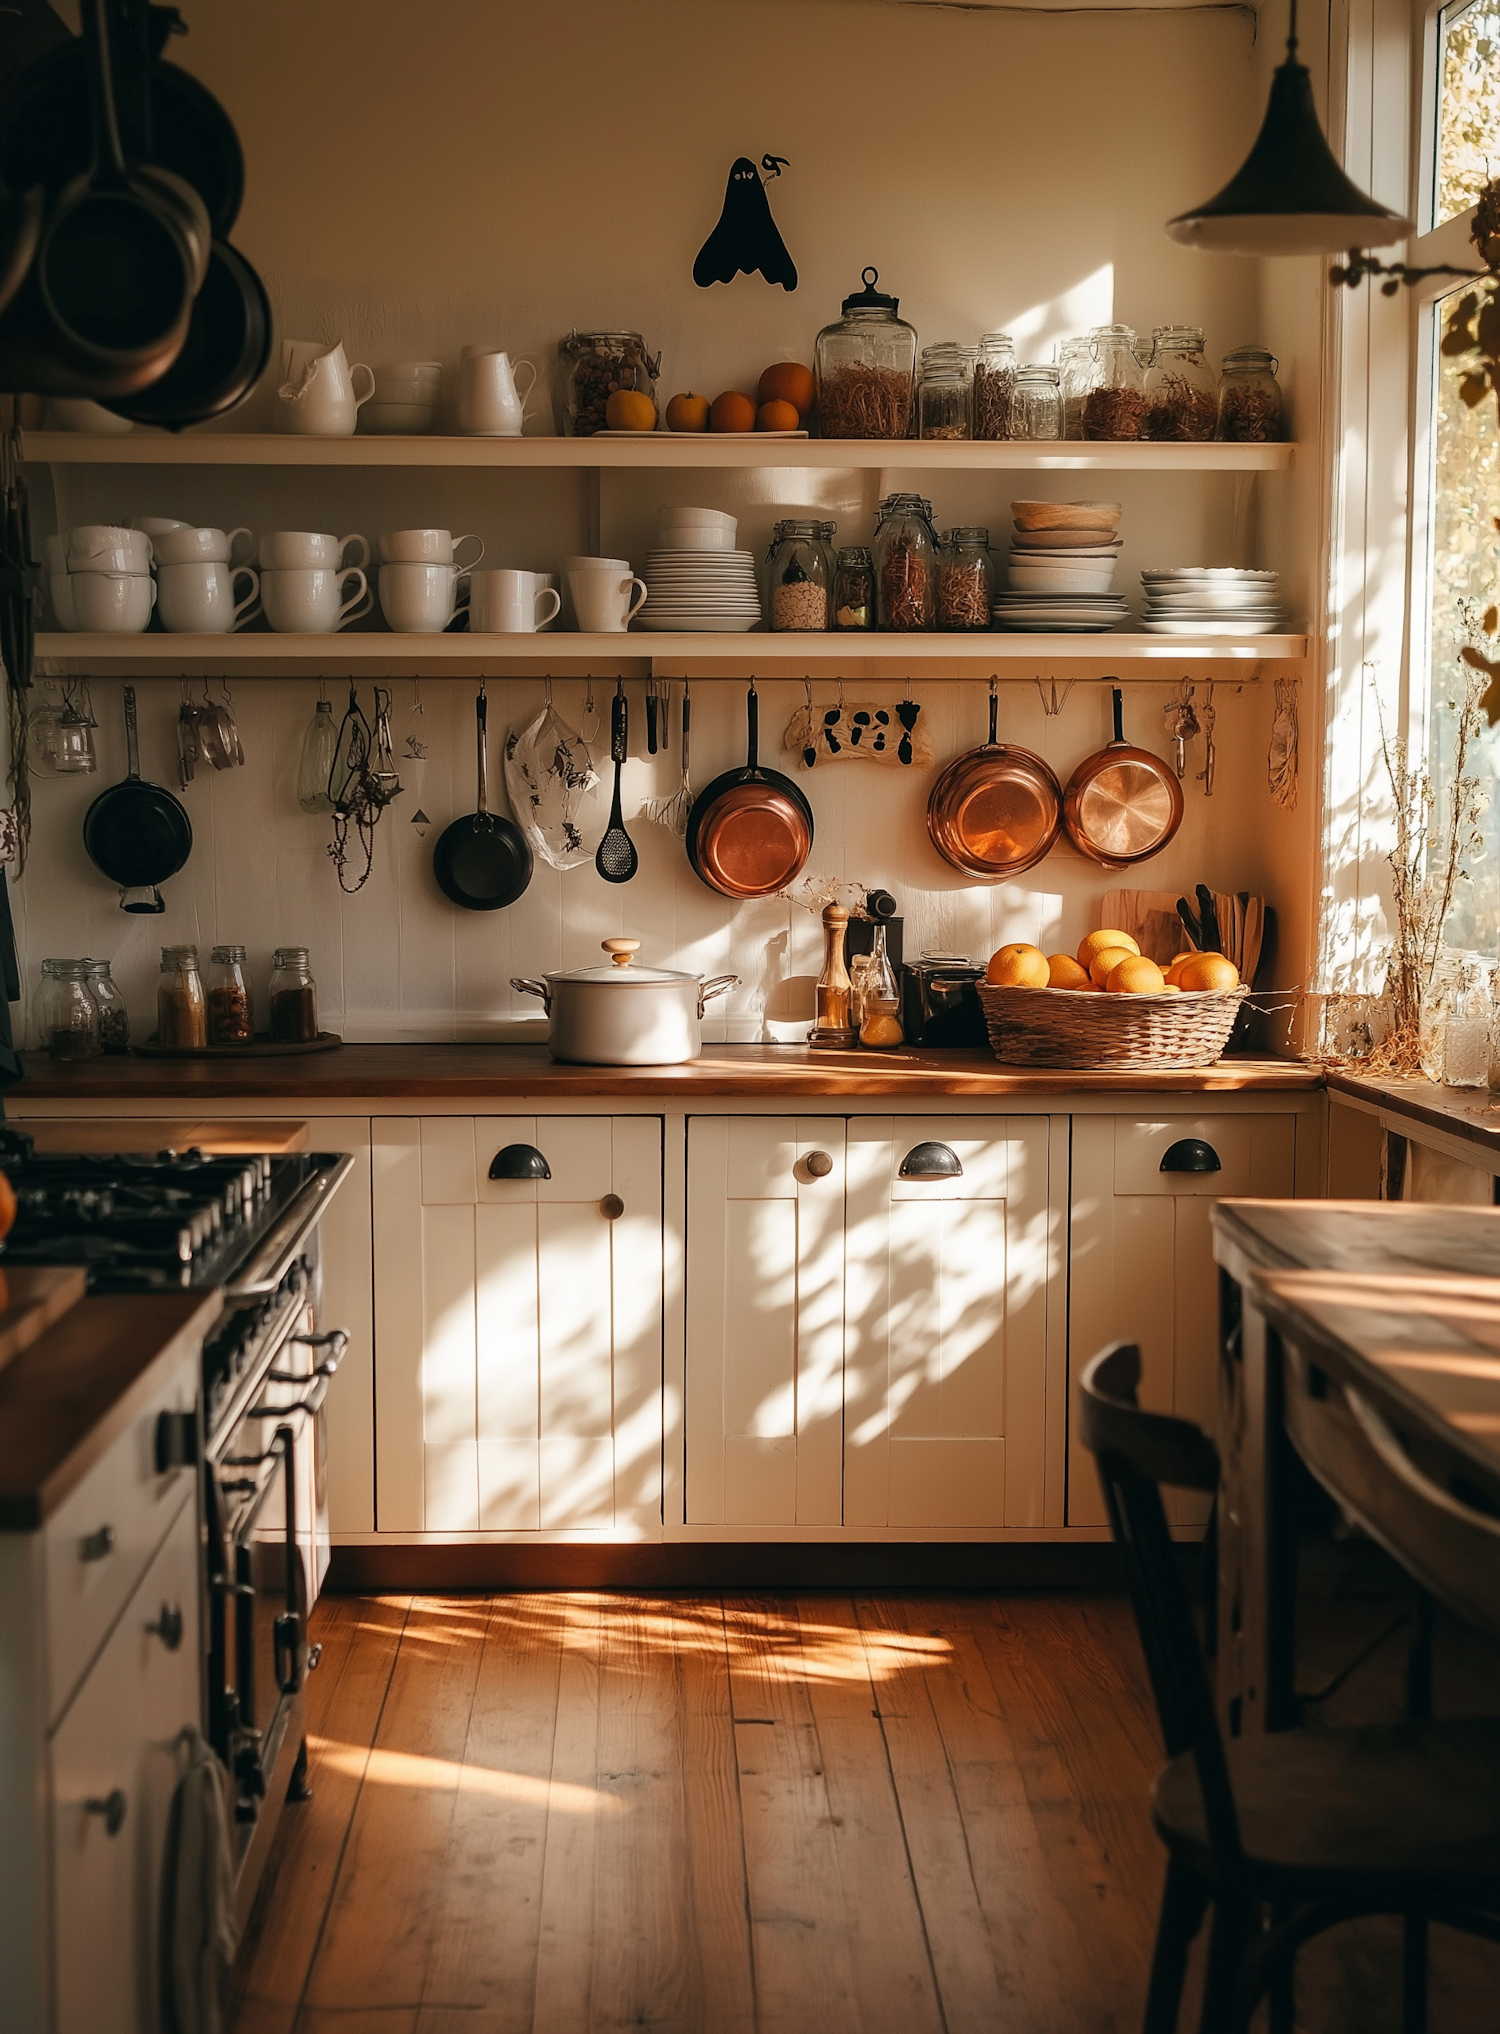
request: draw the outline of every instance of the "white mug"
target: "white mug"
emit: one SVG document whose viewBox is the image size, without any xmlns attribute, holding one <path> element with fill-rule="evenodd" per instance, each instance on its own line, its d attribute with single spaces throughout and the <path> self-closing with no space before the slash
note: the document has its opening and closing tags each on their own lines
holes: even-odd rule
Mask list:
<svg viewBox="0 0 1500 2034">
<path fill-rule="evenodd" d="M 362 568 L 311 567 L 261 570 L 261 597 L 269 625 L 274 631 L 332 633 L 371 611 L 374 597 Z M 356 592 L 347 599 L 341 599 L 344 584 L 351 579 L 358 581 Z"/>
<path fill-rule="evenodd" d="M 187 523 L 178 519 L 141 515 L 132 519 L 131 528 L 144 532 L 154 540 L 158 535 L 189 527 Z"/>
<path fill-rule="evenodd" d="M 156 585 L 148 574 L 85 571 L 68 574 L 74 630 L 140 633 L 147 627 L 156 598 Z"/>
<path fill-rule="evenodd" d="M 374 392 L 374 375 L 365 363 L 349 364 L 341 342 L 306 359 L 302 355 L 307 342 L 283 343 L 283 361 L 292 360 L 290 373 L 277 390 L 279 427 L 295 433 L 317 435 L 353 435 L 359 408 Z"/>
<path fill-rule="evenodd" d="M 445 629 L 456 613 L 468 606 L 469 594 L 458 594 L 461 575 L 455 566 L 444 564 L 397 562 L 382 564 L 379 574 L 379 594 L 382 611 L 389 627 L 396 632 L 438 633 Z"/>
<path fill-rule="evenodd" d="M 521 436 L 526 404 L 537 380 L 536 366 L 527 359 L 518 364 L 530 370 L 531 379 L 520 390 L 507 352 L 479 344 L 463 348 L 459 366 L 457 417 L 459 432 L 470 435 Z"/>
<path fill-rule="evenodd" d="M 368 542 L 362 535 L 355 534 L 339 537 L 324 533 L 276 531 L 261 535 L 258 562 L 262 571 L 313 568 L 336 569 L 368 566 L 371 557 Z M 352 545 L 359 547 L 355 555 L 346 555 Z"/>
<path fill-rule="evenodd" d="M 153 556 L 153 541 L 143 531 L 112 525 L 79 525 L 66 532 L 67 564 L 69 571 L 121 572 L 138 574 L 149 571 Z"/>
<path fill-rule="evenodd" d="M 248 528 L 241 526 L 228 532 L 215 528 L 182 525 L 151 534 L 157 567 L 195 564 L 244 565 L 255 555 L 256 539 Z M 244 540 L 243 556 L 235 557 L 235 549 Z"/>
<path fill-rule="evenodd" d="M 157 583 L 162 625 L 168 632 L 232 633 L 241 628 L 259 612 L 260 575 L 249 565 L 232 566 L 225 561 L 166 564 L 158 568 Z M 249 580 L 249 591 L 236 602 L 235 595 L 236 581 Z"/>
<path fill-rule="evenodd" d="M 454 538 L 450 531 L 437 529 L 414 529 L 385 533 L 378 539 L 381 562 L 445 565 L 467 573 L 480 562 L 486 548 L 478 535 L 468 534 Z M 460 561 L 456 555 L 459 545 L 474 544 L 479 548 L 468 561 Z"/>
<path fill-rule="evenodd" d="M 565 561 L 565 570 L 571 575 L 574 571 L 595 570 L 607 570 L 628 574 L 632 569 L 629 560 L 623 559 L 576 555 L 568 557 Z"/>
<path fill-rule="evenodd" d="M 535 572 L 530 574 L 534 588 L 549 590 L 558 595 L 558 613 L 562 609 L 558 575 L 554 573 L 543 573 Z M 538 626 L 543 630 L 551 630 L 557 617 L 556 613 Z"/>
<path fill-rule="evenodd" d="M 52 615 L 60 630 L 72 631 L 75 627 L 70 575 L 65 572 L 50 574 L 47 580 L 48 600 Z"/>
<path fill-rule="evenodd" d="M 647 597 L 648 589 L 643 581 L 626 573 L 585 569 L 569 572 L 569 583 L 579 630 L 585 633 L 624 633 Z"/>
<path fill-rule="evenodd" d="M 470 633 L 531 633 L 543 628 L 557 616 L 561 603 L 557 590 L 537 583 L 539 575 L 525 570 L 500 568 L 474 573 L 471 580 Z"/>
</svg>

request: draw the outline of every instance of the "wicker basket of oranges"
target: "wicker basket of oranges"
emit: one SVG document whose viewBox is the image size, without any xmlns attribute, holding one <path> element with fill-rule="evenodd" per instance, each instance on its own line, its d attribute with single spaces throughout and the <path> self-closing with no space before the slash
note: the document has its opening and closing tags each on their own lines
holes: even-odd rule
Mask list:
<svg viewBox="0 0 1500 2034">
<path fill-rule="evenodd" d="M 1046 955 L 1034 947 L 1016 944 L 999 949 L 978 989 L 996 1059 L 1020 1065 L 1077 1069 L 1157 1070 L 1207 1067 L 1221 1056 L 1248 991 L 1233 963 L 1221 954 L 1181 953 L 1165 968 L 1141 955 L 1134 939 L 1108 929 L 1088 935 L 1075 955 Z"/>
</svg>

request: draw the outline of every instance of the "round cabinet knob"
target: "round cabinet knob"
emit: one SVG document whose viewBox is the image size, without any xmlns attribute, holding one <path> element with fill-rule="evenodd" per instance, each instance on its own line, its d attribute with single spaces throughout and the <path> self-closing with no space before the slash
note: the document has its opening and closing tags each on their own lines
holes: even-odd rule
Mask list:
<svg viewBox="0 0 1500 2034">
<path fill-rule="evenodd" d="M 625 1213 L 625 1204 L 622 1198 L 616 1194 L 610 1193 L 602 1197 L 599 1204 L 600 1211 L 605 1220 L 614 1221 L 620 1218 Z"/>
<path fill-rule="evenodd" d="M 175 1652 L 181 1647 L 184 1633 L 184 1622 L 181 1610 L 178 1606 L 163 1603 L 158 1620 L 146 1626 L 148 1633 L 158 1636 L 168 1651 Z"/>
<path fill-rule="evenodd" d="M 550 1180 L 552 1176 L 548 1161 L 538 1148 L 531 1144 L 518 1143 L 504 1147 L 496 1153 L 488 1169 L 488 1177 L 492 1180 Z"/>
<path fill-rule="evenodd" d="M 833 1171 L 833 1160 L 830 1154 L 821 1150 L 815 1150 L 806 1155 L 804 1162 L 805 1169 L 808 1175 L 814 1178 L 825 1178 Z"/>
<path fill-rule="evenodd" d="M 904 1157 L 898 1170 L 898 1176 L 903 1179 L 934 1180 L 961 1177 L 963 1172 L 961 1162 L 951 1148 L 939 1142 L 927 1141 L 914 1146 Z"/>
<path fill-rule="evenodd" d="M 91 1797 L 85 1801 L 84 1806 L 87 1813 L 101 1817 L 104 1821 L 107 1834 L 112 1837 L 118 1834 L 126 1818 L 127 1798 L 123 1791 L 117 1788 L 104 1797 Z"/>
</svg>

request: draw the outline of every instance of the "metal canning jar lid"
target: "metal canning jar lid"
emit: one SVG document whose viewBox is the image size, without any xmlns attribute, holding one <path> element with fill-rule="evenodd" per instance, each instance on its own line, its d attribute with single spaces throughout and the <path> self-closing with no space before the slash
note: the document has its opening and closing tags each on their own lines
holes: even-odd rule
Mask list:
<svg viewBox="0 0 1500 2034">
<path fill-rule="evenodd" d="M 163 972 L 198 967 L 198 949 L 196 944 L 189 944 L 166 946 L 161 949 L 161 964 Z"/>
<path fill-rule="evenodd" d="M 246 948 L 240 944 L 218 944 L 211 948 L 211 963 L 221 965 L 244 964 L 246 957 Z"/>
</svg>

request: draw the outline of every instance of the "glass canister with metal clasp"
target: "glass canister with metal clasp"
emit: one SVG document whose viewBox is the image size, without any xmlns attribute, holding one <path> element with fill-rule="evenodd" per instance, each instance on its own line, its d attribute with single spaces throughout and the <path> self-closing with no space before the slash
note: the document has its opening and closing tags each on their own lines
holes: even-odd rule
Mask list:
<svg viewBox="0 0 1500 2034">
<path fill-rule="evenodd" d="M 981 338 L 973 369 L 972 412 L 972 435 L 976 440 L 1001 441 L 1016 437 L 1012 417 L 1017 367 L 1014 344 L 1010 334 L 992 331 Z"/>
<path fill-rule="evenodd" d="M 316 987 L 309 966 L 309 950 L 305 945 L 276 948 L 269 988 L 270 1034 L 274 1041 L 285 1043 L 308 1043 L 318 1040 L 319 1034 Z"/>
<path fill-rule="evenodd" d="M 899 632 L 932 630 L 936 623 L 936 599 L 938 546 L 932 523 L 932 504 L 914 493 L 893 493 L 880 503 L 874 546 L 879 629 Z"/>
<path fill-rule="evenodd" d="M 870 548 L 863 546 L 842 547 L 837 554 L 833 603 L 833 626 L 836 631 L 856 631 L 873 630 L 876 626 L 876 609 L 874 567 Z"/>
<path fill-rule="evenodd" d="M 564 436 L 591 436 L 607 428 L 606 413 L 609 395 L 621 389 L 641 392 L 655 402 L 661 355 L 651 356 L 642 335 L 636 332 L 579 332 L 575 330 L 559 343 L 559 408 Z"/>
<path fill-rule="evenodd" d="M 76 959 L 61 958 L 44 960 L 36 1004 L 36 1027 L 39 1043 L 53 1060 L 68 1062 L 98 1057 L 101 1051 L 98 1010 L 89 988 L 89 961 Z"/>
<path fill-rule="evenodd" d="M 110 962 L 91 960 L 86 961 L 90 993 L 94 999 L 98 1013 L 101 1051 L 105 1056 L 129 1053 L 130 1043 L 128 1011 L 121 991 L 112 978 Z"/>
<path fill-rule="evenodd" d="M 991 626 L 991 612 L 994 596 L 995 572 L 987 527 L 969 526 L 954 528 L 940 550 L 938 574 L 938 627 L 950 631 L 987 631 Z"/>
<path fill-rule="evenodd" d="M 1282 396 L 1277 377 L 1279 362 L 1265 347 L 1250 344 L 1236 349 L 1224 357 L 1218 389 L 1217 440 L 1224 442 L 1280 442 L 1283 436 L 1283 411 Z"/>
<path fill-rule="evenodd" d="M 1204 331 L 1195 325 L 1157 328 L 1154 334 L 1151 361 L 1144 374 L 1144 389 L 1147 399 L 1146 436 L 1156 442 L 1207 442 L 1213 439 L 1217 421 L 1218 403 L 1216 380 L 1204 353 Z"/>
<path fill-rule="evenodd" d="M 1136 353 L 1137 337 L 1134 329 L 1120 323 L 1096 328 L 1090 333 L 1093 357 L 1089 387 L 1083 403 L 1083 435 L 1086 440 L 1107 441 L 1139 440 L 1144 435 L 1147 410 L 1143 371 Z"/>
<path fill-rule="evenodd" d="M 157 1043 L 164 1047 L 200 1050 L 208 1044 L 205 994 L 200 974 L 198 950 L 194 943 L 162 947 L 157 1002 Z"/>
<path fill-rule="evenodd" d="M 834 574 L 833 559 L 826 533 L 829 526 L 820 520 L 786 519 L 774 524 L 773 540 L 767 555 L 767 600 L 770 628 L 776 632 L 826 631 L 831 625 L 830 605 Z"/>
<path fill-rule="evenodd" d="M 913 413 L 917 343 L 916 329 L 898 317 L 899 300 L 877 290 L 878 270 L 868 266 L 863 272 L 864 289 L 843 299 L 841 319 L 819 332 L 814 353 L 820 427 L 824 438 L 866 439 L 901 439 L 907 436 Z"/>
</svg>

